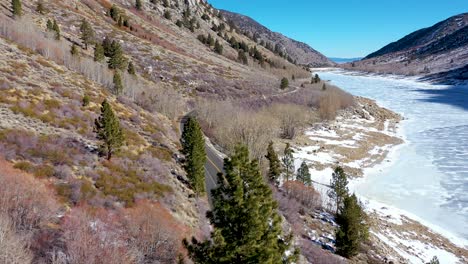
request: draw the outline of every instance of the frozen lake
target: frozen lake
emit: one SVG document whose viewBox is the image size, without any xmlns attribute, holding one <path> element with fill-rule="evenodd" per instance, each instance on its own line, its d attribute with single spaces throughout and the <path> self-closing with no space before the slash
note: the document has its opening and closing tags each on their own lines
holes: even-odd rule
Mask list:
<svg viewBox="0 0 468 264">
<path fill-rule="evenodd" d="M 397 150 L 393 161 L 380 169 L 371 171 L 366 174 L 365 179 L 359 182 L 354 188 L 356 192 L 365 197 L 391 205 L 409 212 L 460 237 L 468 239 L 468 87 L 455 87 L 440 85 L 432 85 L 415 81 L 369 76 L 354 76 L 332 71 L 330 72 L 319 72 L 321 79 L 326 80 L 353 94 L 374 99 L 381 105 L 403 115 L 406 120 L 402 122 L 402 130 L 406 143 Z"/>
</svg>

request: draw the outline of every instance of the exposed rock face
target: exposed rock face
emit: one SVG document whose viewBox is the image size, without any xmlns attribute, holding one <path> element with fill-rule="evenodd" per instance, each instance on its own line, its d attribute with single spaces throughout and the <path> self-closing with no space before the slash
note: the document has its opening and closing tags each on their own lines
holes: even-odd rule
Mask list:
<svg viewBox="0 0 468 264">
<path fill-rule="evenodd" d="M 343 64 L 342 68 L 382 73 L 391 73 L 396 74 L 426 76 L 432 79 L 438 80 L 457 79 L 466 79 L 462 69 L 468 64 L 468 13 L 464 13 L 449 18 L 430 27 L 418 30 L 400 39 L 385 46 L 377 51 L 370 54 L 360 61 L 356 62 Z"/>
<path fill-rule="evenodd" d="M 323 66 L 331 66 L 335 64 L 322 54 L 311 47 L 307 44 L 289 38 L 281 34 L 282 33 L 273 32 L 251 18 L 240 14 L 234 13 L 224 10 L 220 10 L 225 18 L 229 21 L 233 22 L 241 31 L 257 36 L 259 41 L 263 40 L 272 43 L 274 47 L 277 43 L 281 47 L 282 51 L 286 52 L 289 56 L 299 64 L 309 65 L 314 67 Z"/>
</svg>

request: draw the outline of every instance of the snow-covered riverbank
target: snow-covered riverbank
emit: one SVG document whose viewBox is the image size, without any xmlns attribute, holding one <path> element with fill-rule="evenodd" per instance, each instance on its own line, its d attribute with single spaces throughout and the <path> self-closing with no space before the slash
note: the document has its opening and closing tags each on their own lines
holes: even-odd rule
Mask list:
<svg viewBox="0 0 468 264">
<path fill-rule="evenodd" d="M 457 115 L 468 116 L 463 109 L 445 105 L 440 102 L 432 102 L 428 94 L 444 87 L 418 83 L 413 80 L 399 79 L 395 78 L 348 76 L 337 73 L 321 72 L 321 77 L 356 95 L 366 96 L 378 100 L 379 103 L 400 113 L 407 118 L 399 128 L 385 124 L 382 129 L 376 129 L 373 123 L 372 117 L 349 116 L 337 120 L 336 125 L 313 128 L 307 131 L 308 143 L 301 142 L 296 154 L 296 166 L 305 159 L 312 168 L 311 172 L 313 180 L 325 184 L 329 183 L 333 167 L 339 165 L 344 167 L 354 175 L 365 175 L 350 182 L 350 189 L 358 194 L 371 215 L 378 220 L 373 225 L 372 236 L 382 241 L 382 246 L 390 249 L 389 255 L 400 255 L 396 262 L 426 263 L 435 255 L 444 263 L 466 263 L 468 259 L 467 242 L 461 233 L 456 233 L 452 230 L 466 231 L 463 212 L 466 208 L 462 202 L 461 213 L 442 207 L 441 201 L 445 198 L 452 202 L 463 201 L 463 194 L 455 190 L 453 197 L 444 196 L 442 183 L 458 178 L 442 177 L 440 167 L 434 165 L 434 158 L 438 158 L 434 148 L 423 149 L 433 135 L 430 130 L 445 127 L 452 127 L 456 124 L 463 123 L 463 119 L 457 122 Z M 461 225 L 447 231 L 447 224 L 442 229 L 439 225 L 446 222 L 437 221 L 435 214 L 442 214 L 437 217 L 449 217 L 448 222 Z M 379 138 L 376 133 L 390 137 L 383 140 L 383 144 L 376 144 L 372 138 Z M 323 193 L 327 191 L 325 186 L 317 183 L 314 187 Z M 405 138 L 405 143 L 400 145 L 389 138 Z M 459 145 L 468 142 L 462 133 Z M 367 157 L 349 158 L 360 152 Z M 462 189 L 467 179 L 461 177 Z M 376 146 L 372 148 L 366 147 L 366 143 Z M 454 151 L 455 161 L 459 152 Z M 407 159 L 415 158 L 414 163 Z"/>
</svg>

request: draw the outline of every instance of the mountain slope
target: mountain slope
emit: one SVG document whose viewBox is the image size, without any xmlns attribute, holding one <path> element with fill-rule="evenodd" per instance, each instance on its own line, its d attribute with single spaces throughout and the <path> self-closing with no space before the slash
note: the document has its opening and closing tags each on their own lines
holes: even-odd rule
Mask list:
<svg viewBox="0 0 468 264">
<path fill-rule="evenodd" d="M 313 48 L 306 44 L 287 37 L 281 34 L 282 33 L 273 32 L 250 17 L 224 10 L 220 10 L 224 17 L 226 18 L 243 32 L 249 34 L 260 42 L 264 41 L 265 43 L 269 42 L 273 43 L 272 48 L 279 44 L 279 49 L 288 55 L 299 64 L 303 64 L 313 66 L 330 66 L 335 64 L 322 54 L 315 50 Z"/>
<path fill-rule="evenodd" d="M 439 76 L 438 79 L 444 79 L 443 75 L 451 79 L 465 79 L 464 75 L 452 74 L 462 69 L 468 62 L 468 13 L 464 13 L 449 18 L 434 25 L 411 33 L 397 41 L 393 42 L 374 52 L 368 55 L 361 61 L 343 65 L 344 68 L 382 73 L 390 73 L 408 75 L 431 76 Z"/>
</svg>

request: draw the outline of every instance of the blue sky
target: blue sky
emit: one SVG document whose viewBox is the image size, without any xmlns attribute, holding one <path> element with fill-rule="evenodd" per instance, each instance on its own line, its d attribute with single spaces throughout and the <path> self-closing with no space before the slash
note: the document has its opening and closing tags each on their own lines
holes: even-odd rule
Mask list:
<svg viewBox="0 0 468 264">
<path fill-rule="evenodd" d="M 276 32 L 280 32 L 287 36 L 304 42 L 310 45 L 327 56 L 348 58 L 364 56 L 418 29 L 432 25 L 451 16 L 468 11 L 468 0 L 333 0 L 214 0 L 207 0 L 215 7 L 247 15 Z"/>
</svg>

